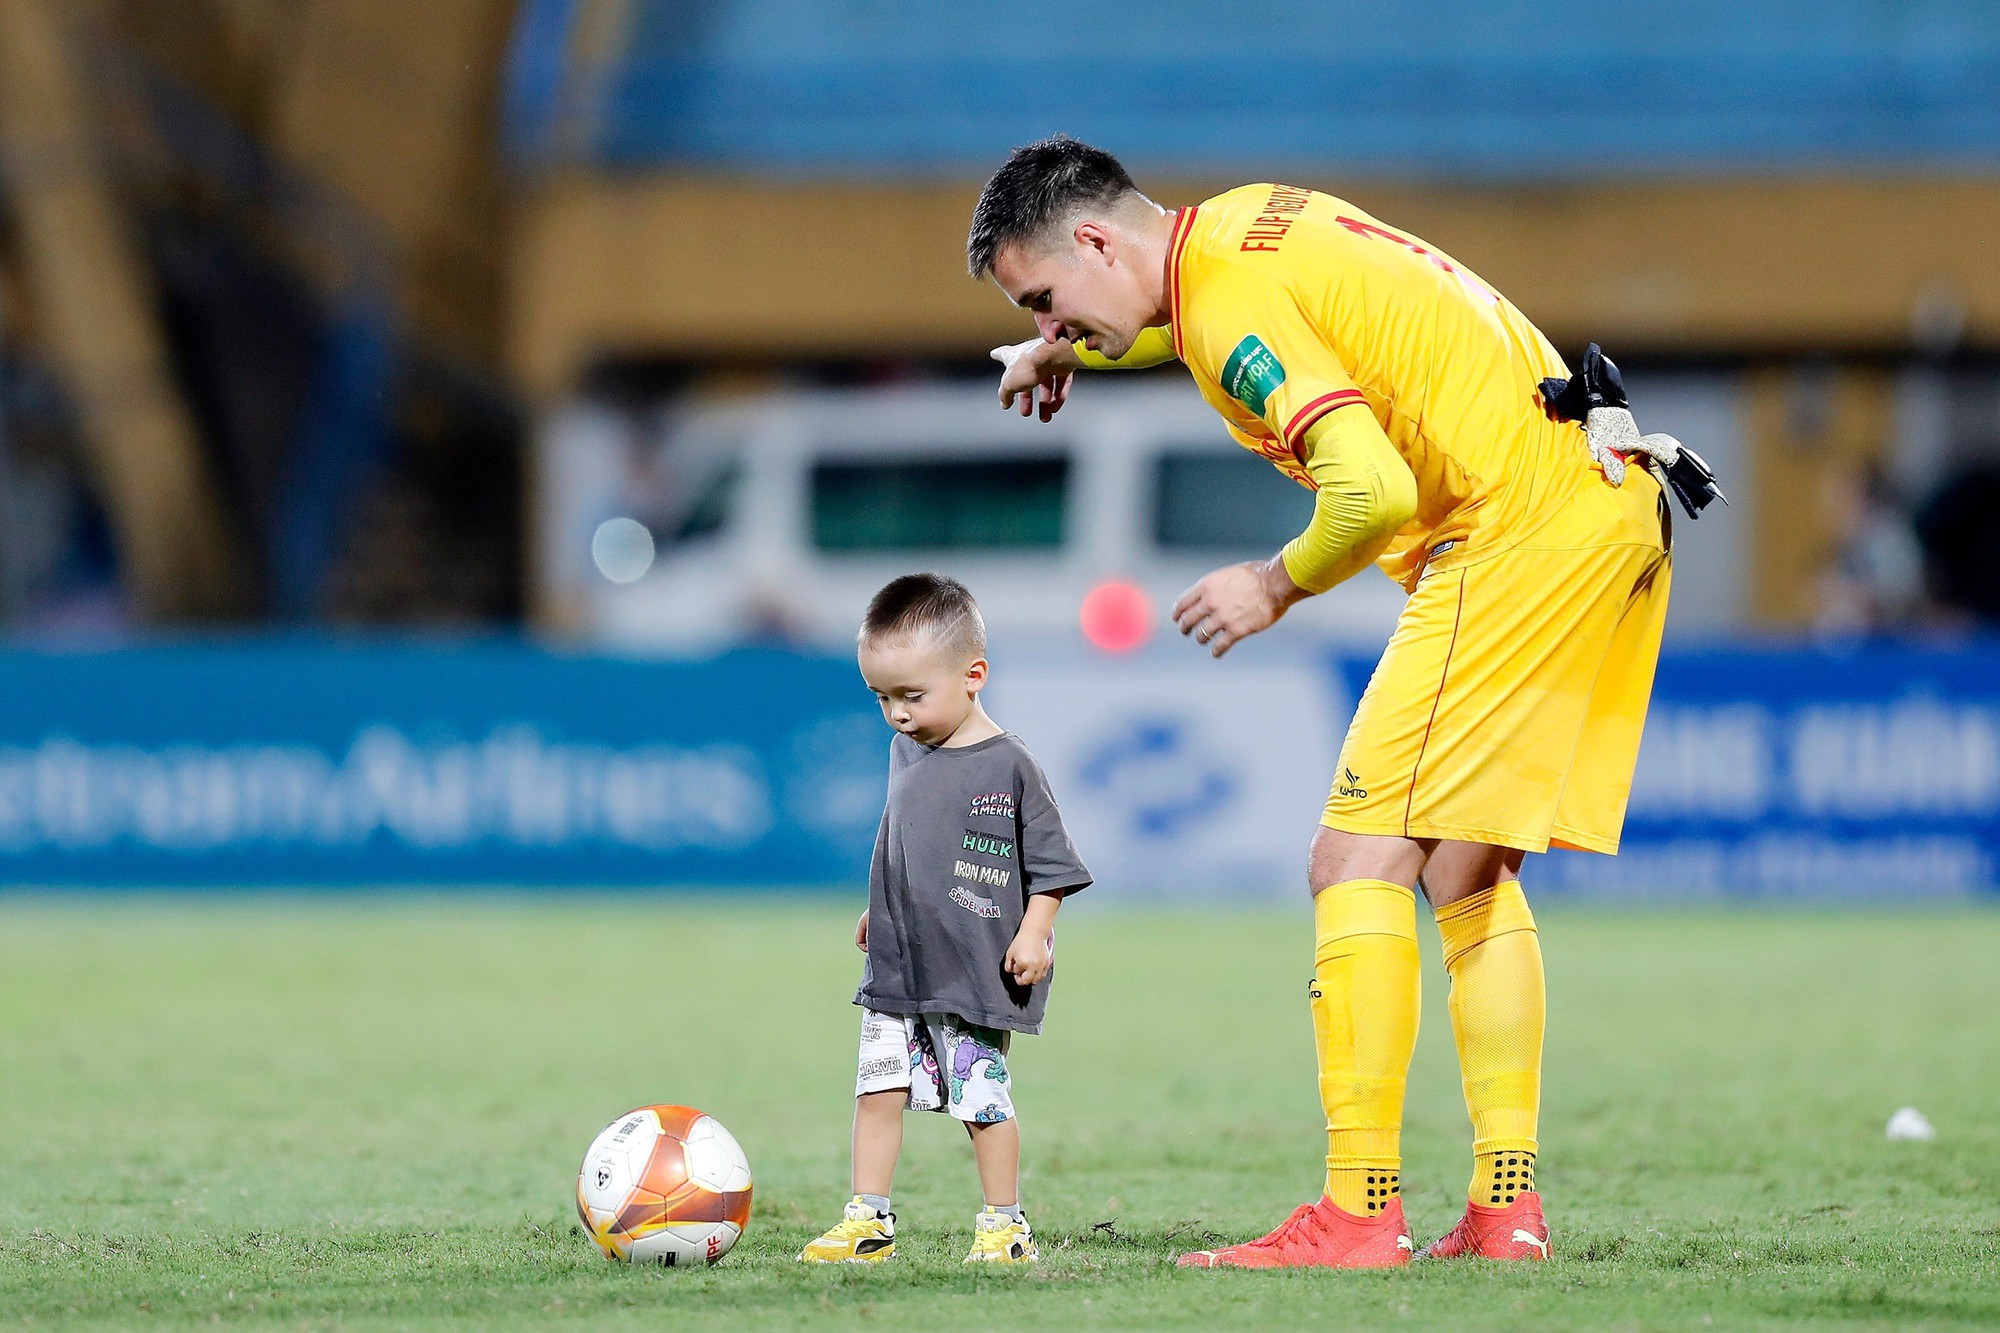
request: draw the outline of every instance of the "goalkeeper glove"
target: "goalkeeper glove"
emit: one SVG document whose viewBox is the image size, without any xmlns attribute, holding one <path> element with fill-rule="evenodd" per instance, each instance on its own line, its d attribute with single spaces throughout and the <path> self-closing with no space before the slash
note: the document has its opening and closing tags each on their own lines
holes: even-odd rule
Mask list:
<svg viewBox="0 0 2000 1333">
<path fill-rule="evenodd" d="M 1591 458 L 1601 466 L 1608 482 L 1622 486 L 1629 455 L 1642 456 L 1680 502 L 1690 519 L 1698 519 L 1700 510 L 1716 499 L 1728 503 L 1706 461 L 1672 436 L 1661 433 L 1641 435 L 1630 409 L 1621 373 L 1595 342 L 1586 348 L 1582 369 L 1566 381 L 1552 377 L 1542 381 L 1540 387 L 1545 409 L 1554 420 L 1584 422 Z"/>
</svg>

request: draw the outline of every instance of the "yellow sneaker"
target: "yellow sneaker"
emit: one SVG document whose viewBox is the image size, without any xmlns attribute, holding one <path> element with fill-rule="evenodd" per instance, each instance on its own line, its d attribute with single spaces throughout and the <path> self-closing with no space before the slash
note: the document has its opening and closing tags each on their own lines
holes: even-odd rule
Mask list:
<svg viewBox="0 0 2000 1333">
<path fill-rule="evenodd" d="M 986 1210 L 977 1214 L 973 1244 L 964 1262 L 1031 1263 L 1038 1261 L 1039 1253 L 1027 1223 L 1002 1212 Z"/>
<path fill-rule="evenodd" d="M 843 1220 L 804 1248 L 797 1256 L 798 1261 L 810 1263 L 876 1263 L 894 1255 L 894 1215 L 880 1213 L 857 1197 L 846 1205 Z"/>
</svg>

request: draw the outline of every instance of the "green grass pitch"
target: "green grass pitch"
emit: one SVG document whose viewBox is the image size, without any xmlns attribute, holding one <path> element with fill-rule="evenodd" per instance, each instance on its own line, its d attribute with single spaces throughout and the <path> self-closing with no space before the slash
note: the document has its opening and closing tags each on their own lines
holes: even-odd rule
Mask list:
<svg viewBox="0 0 2000 1333">
<path fill-rule="evenodd" d="M 1756 1327 L 1817 1320 L 1852 1328 L 2000 1324 L 2000 915 L 1964 910 L 1932 913 L 1543 911 L 1551 1006 L 1541 1173 L 1558 1258 L 1548 1266 L 1420 1265 L 1388 1274 L 1176 1272 L 1177 1248 L 1258 1234 L 1317 1191 L 1321 1140 L 1307 1010 L 1308 912 L 1121 912 L 1080 899 L 1065 913 L 1049 1035 L 1020 1043 L 1014 1061 L 1026 1143 L 1024 1195 L 1046 1256 L 1037 1270 L 968 1271 L 960 1263 L 979 1198 L 963 1133 L 935 1116 L 912 1123 L 898 1193 L 904 1253 L 878 1270 L 806 1270 L 791 1257 L 843 1204 L 855 1032 L 852 911 L 823 899 L 480 898 L 0 901 L 0 1325 L 119 1326 L 750 1328 L 813 1327 Z M 741 1137 L 758 1176 L 752 1229 L 721 1266 L 697 1272 L 626 1269 L 603 1261 L 574 1227 L 573 1176 L 589 1138 L 622 1110 L 676 1100 L 712 1110 Z M 1421 1245 L 1456 1217 L 1468 1168 L 1468 1139 L 1433 937 L 1426 940 L 1425 1011 L 1405 1134 L 1407 1206 Z M 1901 1104 L 1920 1106 L 1939 1128 L 1935 1143 L 1886 1143 L 1884 1121 Z"/>
</svg>

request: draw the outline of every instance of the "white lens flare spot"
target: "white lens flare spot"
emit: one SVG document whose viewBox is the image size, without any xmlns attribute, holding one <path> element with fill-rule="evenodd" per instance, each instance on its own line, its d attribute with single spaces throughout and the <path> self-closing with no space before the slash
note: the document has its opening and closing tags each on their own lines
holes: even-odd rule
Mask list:
<svg viewBox="0 0 2000 1333">
<path fill-rule="evenodd" d="M 597 527 L 592 539 L 591 552 L 595 565 L 605 578 L 615 583 L 624 584 L 636 581 L 650 569 L 655 557 L 655 542 L 647 526 L 629 517 L 618 517 L 606 521 Z"/>
</svg>

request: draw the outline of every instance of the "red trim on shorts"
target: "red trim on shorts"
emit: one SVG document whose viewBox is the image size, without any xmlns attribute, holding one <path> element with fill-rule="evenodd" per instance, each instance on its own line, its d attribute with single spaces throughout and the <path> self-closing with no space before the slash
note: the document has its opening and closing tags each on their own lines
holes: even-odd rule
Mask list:
<svg viewBox="0 0 2000 1333">
<path fill-rule="evenodd" d="M 1284 438 L 1289 448 L 1296 454 L 1302 442 L 1302 434 L 1325 415 L 1340 407 L 1353 404 L 1365 405 L 1365 396 L 1357 388 L 1333 391 L 1310 401 L 1295 414 L 1284 432 Z"/>
<path fill-rule="evenodd" d="M 1438 707 L 1448 679 L 1449 668 L 1461 622 L 1466 585 L 1470 571 L 1461 574 L 1452 634 L 1440 674 L 1440 681 L 1426 725 L 1424 736 L 1413 768 L 1406 800 L 1403 836 L 1410 837 L 1409 825 L 1413 809 L 1414 793 Z"/>
</svg>

